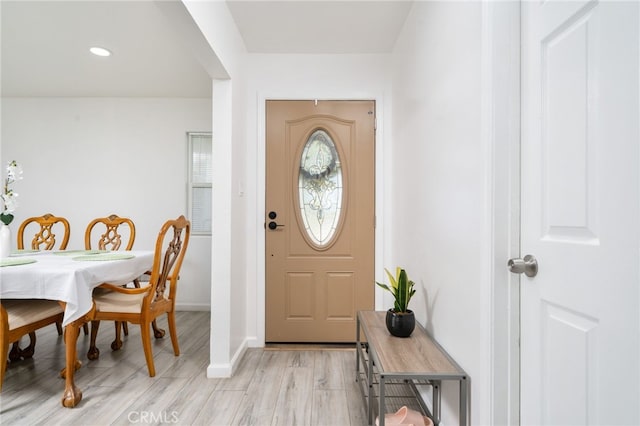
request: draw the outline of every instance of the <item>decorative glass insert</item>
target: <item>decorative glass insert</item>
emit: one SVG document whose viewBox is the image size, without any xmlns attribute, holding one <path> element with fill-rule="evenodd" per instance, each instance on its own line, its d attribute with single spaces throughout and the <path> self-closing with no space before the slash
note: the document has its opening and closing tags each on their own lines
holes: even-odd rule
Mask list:
<svg viewBox="0 0 640 426">
<path fill-rule="evenodd" d="M 300 211 L 305 229 L 312 242 L 319 246 L 325 246 L 330 242 L 336 231 L 340 217 L 342 206 L 342 198 L 343 190 L 341 165 L 335 144 L 327 132 L 319 129 L 313 132 L 306 143 L 301 156 L 298 184 L 299 193 Z"/>
</svg>

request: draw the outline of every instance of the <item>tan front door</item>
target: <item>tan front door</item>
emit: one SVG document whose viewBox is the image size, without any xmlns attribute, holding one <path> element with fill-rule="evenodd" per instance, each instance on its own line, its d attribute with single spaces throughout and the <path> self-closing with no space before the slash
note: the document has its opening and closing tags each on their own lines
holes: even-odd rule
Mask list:
<svg viewBox="0 0 640 426">
<path fill-rule="evenodd" d="M 356 315 L 358 310 L 374 309 L 374 191 L 375 101 L 266 101 L 266 202 L 265 221 L 266 243 L 266 342 L 355 342 Z"/>
</svg>

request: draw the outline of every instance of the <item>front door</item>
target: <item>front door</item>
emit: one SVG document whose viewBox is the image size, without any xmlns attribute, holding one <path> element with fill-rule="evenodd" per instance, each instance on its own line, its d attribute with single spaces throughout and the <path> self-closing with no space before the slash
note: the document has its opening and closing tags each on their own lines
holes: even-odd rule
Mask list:
<svg viewBox="0 0 640 426">
<path fill-rule="evenodd" d="M 374 309 L 374 175 L 375 101 L 287 101 L 271 100 L 266 102 L 266 209 L 265 214 L 266 254 L 266 342 L 354 342 L 357 311 Z"/>
<path fill-rule="evenodd" d="M 639 305 L 640 265 L 639 56 L 639 10 L 637 2 L 580 1 L 556 2 L 522 2 L 522 122 L 521 255 L 532 254 L 537 260 L 540 272 L 534 277 L 521 277 L 521 425 L 568 425 L 639 424 L 640 330 Z"/>
</svg>

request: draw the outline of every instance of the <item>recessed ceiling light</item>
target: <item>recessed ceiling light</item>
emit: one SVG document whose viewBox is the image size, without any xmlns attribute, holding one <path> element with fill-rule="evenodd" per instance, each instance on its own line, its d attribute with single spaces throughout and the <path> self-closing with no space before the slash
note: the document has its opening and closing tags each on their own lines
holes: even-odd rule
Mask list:
<svg viewBox="0 0 640 426">
<path fill-rule="evenodd" d="M 106 57 L 111 55 L 111 51 L 110 51 L 107 49 L 100 47 L 92 47 L 89 49 L 92 54 L 99 56 Z"/>
</svg>

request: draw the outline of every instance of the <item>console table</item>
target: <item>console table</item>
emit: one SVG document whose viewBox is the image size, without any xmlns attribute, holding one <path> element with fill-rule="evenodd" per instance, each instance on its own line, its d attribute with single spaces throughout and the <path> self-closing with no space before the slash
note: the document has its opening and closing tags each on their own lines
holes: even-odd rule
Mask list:
<svg viewBox="0 0 640 426">
<path fill-rule="evenodd" d="M 404 399 L 409 397 L 415 400 L 424 413 L 433 419 L 435 425 L 439 425 L 441 412 L 441 381 L 446 380 L 459 381 L 459 414 L 460 426 L 468 426 L 468 409 L 469 379 L 466 373 L 426 331 L 419 322 L 409 338 L 400 338 L 392 336 L 388 331 L 385 323 L 386 311 L 359 311 L 357 317 L 356 352 L 356 380 L 359 384 L 368 412 L 368 424 L 374 424 L 374 405 L 377 401 L 377 411 L 379 418 L 379 426 L 384 426 L 386 399 L 398 394 L 392 388 L 399 387 L 410 392 L 399 396 Z M 430 386 L 432 390 L 432 412 L 428 408 L 419 391 L 422 386 Z"/>
</svg>

